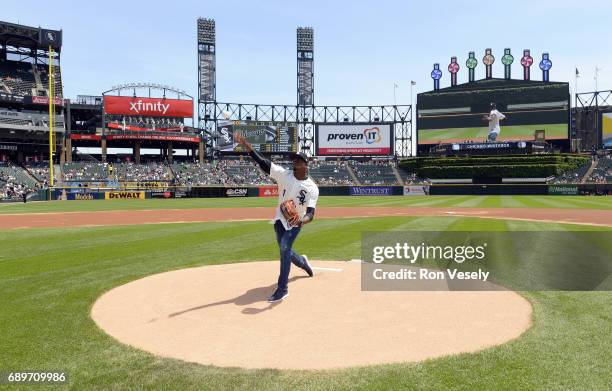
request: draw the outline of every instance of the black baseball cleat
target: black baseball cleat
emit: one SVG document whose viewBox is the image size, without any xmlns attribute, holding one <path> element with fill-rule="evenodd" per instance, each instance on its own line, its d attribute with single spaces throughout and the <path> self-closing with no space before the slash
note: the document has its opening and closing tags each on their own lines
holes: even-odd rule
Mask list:
<svg viewBox="0 0 612 391">
<path fill-rule="evenodd" d="M 283 290 L 277 289 L 272 296 L 269 297 L 267 301 L 270 303 L 272 303 L 280 301 L 287 297 L 288 297 L 289 294 L 287 290 Z"/>
<path fill-rule="evenodd" d="M 306 255 L 302 255 L 302 256 L 304 260 L 304 266 L 301 268 L 305 271 L 306 271 L 309 276 L 309 277 L 313 277 L 313 271 L 311 266 L 308 261 L 308 259 Z"/>
</svg>

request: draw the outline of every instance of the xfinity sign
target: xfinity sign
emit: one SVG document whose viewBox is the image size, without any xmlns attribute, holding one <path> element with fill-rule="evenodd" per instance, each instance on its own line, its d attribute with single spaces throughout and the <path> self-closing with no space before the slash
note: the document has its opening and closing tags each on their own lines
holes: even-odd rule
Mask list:
<svg viewBox="0 0 612 391">
<path fill-rule="evenodd" d="M 112 96 L 106 95 L 104 98 L 104 110 L 106 114 L 134 116 L 167 117 L 174 117 L 191 118 L 193 115 L 193 101 L 189 100 L 160 98 L 134 97 L 124 96 Z"/>
<path fill-rule="evenodd" d="M 387 124 L 365 124 L 361 125 L 347 124 L 322 124 L 317 126 L 317 155 L 388 155 L 392 153 L 392 141 L 393 135 L 391 125 Z"/>
<path fill-rule="evenodd" d="M 130 110 L 135 114 L 139 114 L 143 111 L 149 111 L 158 112 L 161 114 L 166 114 L 171 104 L 164 104 L 159 101 L 155 103 L 146 103 L 141 100 L 134 102 L 130 102 Z"/>
</svg>

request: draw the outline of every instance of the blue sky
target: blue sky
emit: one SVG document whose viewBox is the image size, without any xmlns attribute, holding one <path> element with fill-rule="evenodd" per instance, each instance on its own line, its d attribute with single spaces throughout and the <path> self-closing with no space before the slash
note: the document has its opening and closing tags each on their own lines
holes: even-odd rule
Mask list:
<svg viewBox="0 0 612 391">
<path fill-rule="evenodd" d="M 446 68 L 452 56 L 457 56 L 460 64 L 459 83 L 467 80 L 466 58 L 469 51 L 475 51 L 478 59 L 477 78 L 485 77 L 482 59 L 485 48 L 491 47 L 495 56 L 494 77 L 503 77 L 503 66 L 500 61 L 505 47 L 511 48 L 515 58 L 512 77 L 520 79 L 522 71 L 518 61 L 524 49 L 529 48 L 535 60 L 539 61 L 542 52 L 549 52 L 552 62 L 551 81 L 569 81 L 573 90 L 575 66 L 580 70 L 579 91 L 591 91 L 595 89 L 594 68 L 600 66 L 598 89 L 612 89 L 612 53 L 608 47 L 612 34 L 609 26 L 612 7 L 611 1 L 437 1 L 316 1 L 305 2 L 283 1 L 114 1 L 94 2 L 80 1 L 31 2 L 3 0 L 0 20 L 63 30 L 62 71 L 65 97 L 74 98 L 80 94 L 98 95 L 114 85 L 127 82 L 152 82 L 173 85 L 197 97 L 196 17 L 215 18 L 217 29 L 217 95 L 219 101 L 247 103 L 296 104 L 296 26 L 313 26 L 315 33 L 315 103 L 321 105 L 370 105 L 393 104 L 393 83 L 398 82 L 397 104 L 410 104 L 410 80 L 415 80 L 414 94 L 432 89 L 430 74 L 433 62 L 439 62 L 444 72 L 442 87 L 451 84 Z M 536 63 L 532 68 L 532 79 L 542 78 Z"/>
</svg>

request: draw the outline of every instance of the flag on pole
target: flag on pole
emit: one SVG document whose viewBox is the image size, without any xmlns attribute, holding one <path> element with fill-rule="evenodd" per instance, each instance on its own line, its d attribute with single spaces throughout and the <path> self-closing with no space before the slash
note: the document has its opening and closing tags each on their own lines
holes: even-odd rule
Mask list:
<svg viewBox="0 0 612 391">
<path fill-rule="evenodd" d="M 576 67 L 575 72 L 576 77 L 580 77 L 579 71 Z"/>
<path fill-rule="evenodd" d="M 397 83 L 394 82 L 394 88 L 398 88 L 399 87 Z"/>
<path fill-rule="evenodd" d="M 412 86 L 416 85 L 416 82 L 412 80 L 411 79 L 411 84 Z"/>
</svg>

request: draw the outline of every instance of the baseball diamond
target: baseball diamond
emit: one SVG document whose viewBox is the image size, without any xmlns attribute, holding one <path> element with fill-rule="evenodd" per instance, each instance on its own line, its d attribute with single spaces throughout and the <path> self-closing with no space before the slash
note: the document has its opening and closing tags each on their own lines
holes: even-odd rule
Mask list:
<svg viewBox="0 0 612 391">
<path fill-rule="evenodd" d="M 35 389 L 37 384 L 70 390 L 459 390 L 612 390 L 612 152 L 612 91 L 599 88 L 610 81 L 611 54 L 597 45 L 576 45 L 608 31 L 611 4 L 586 0 L 575 7 L 534 3 L 433 5 L 429 2 L 314 1 L 307 3 L 206 1 L 144 7 L 139 2 L 43 2 L 34 4 L 4 0 L 0 34 L 0 390 Z M 504 42 L 537 42 L 530 48 L 499 46 Z M 484 36 L 491 46 L 474 46 Z"/>
<path fill-rule="evenodd" d="M 291 270 L 289 281 L 291 296 L 281 302 L 266 303 L 267 296 L 273 292 L 277 261 L 269 261 L 276 252 L 269 219 L 274 203 L 270 198 L 239 199 L 235 198 L 216 199 L 79 201 L 2 204 L 0 211 L 3 257 L 1 294 L 8 300 L 6 310 L 13 314 L 4 330 L 14 338 L 2 340 L 3 349 L 12 349 L 15 362 L 55 363 L 69 370 L 74 381 L 87 388 L 100 384 L 100 376 L 90 377 L 91 370 L 114 373 L 102 382 L 116 385 L 117 367 L 128 385 L 141 380 L 129 380 L 128 372 L 139 366 L 156 365 L 150 380 L 162 388 L 184 388 L 205 380 L 216 389 L 246 381 L 258 388 L 283 385 L 288 377 L 299 388 L 307 388 L 314 377 L 324 376 L 326 387 L 337 381 L 354 382 L 365 378 L 385 383 L 385 388 L 401 387 L 401 381 L 390 374 L 400 372 L 429 383 L 448 376 L 448 365 L 470 372 L 459 376 L 461 382 L 477 383 L 473 374 L 493 385 L 488 366 L 505 366 L 508 360 L 534 360 L 537 371 L 526 375 L 510 370 L 523 383 L 537 384 L 545 376 L 562 377 L 566 383 L 584 381 L 572 374 L 586 356 L 599 357 L 611 348 L 603 330 L 608 321 L 596 315 L 611 305 L 608 292 L 364 292 L 359 289 L 359 263 L 346 261 L 360 258 L 360 232 L 373 230 L 530 231 L 552 230 L 611 231 L 612 209 L 606 200 L 589 197 L 485 196 L 321 197 L 317 220 L 302 233 L 294 248 L 308 255 L 314 270 L 313 279 L 297 267 Z M 551 341 L 561 341 L 554 349 L 566 356 L 563 373 L 538 359 Z M 281 379 L 271 375 L 262 368 L 276 368 L 288 371 Z M 19 344 L 17 330 L 28 335 L 32 345 Z M 335 372 L 304 374 L 305 369 L 320 371 L 335 367 Z M 425 359 L 426 372 L 411 363 Z M 589 379 L 595 389 L 604 377 Z M 278 331 L 271 325 L 283 322 L 287 327 Z M 105 354 L 81 356 L 91 349 Z M 233 367 L 254 368 L 255 372 L 244 372 Z M 181 381 L 168 383 L 168 373 Z M 42 345 L 47 353 L 34 355 Z M 30 327 L 47 330 L 42 335 Z M 592 340 L 584 347 L 584 335 Z M 58 316 L 45 316 L 52 309 Z"/>
</svg>

